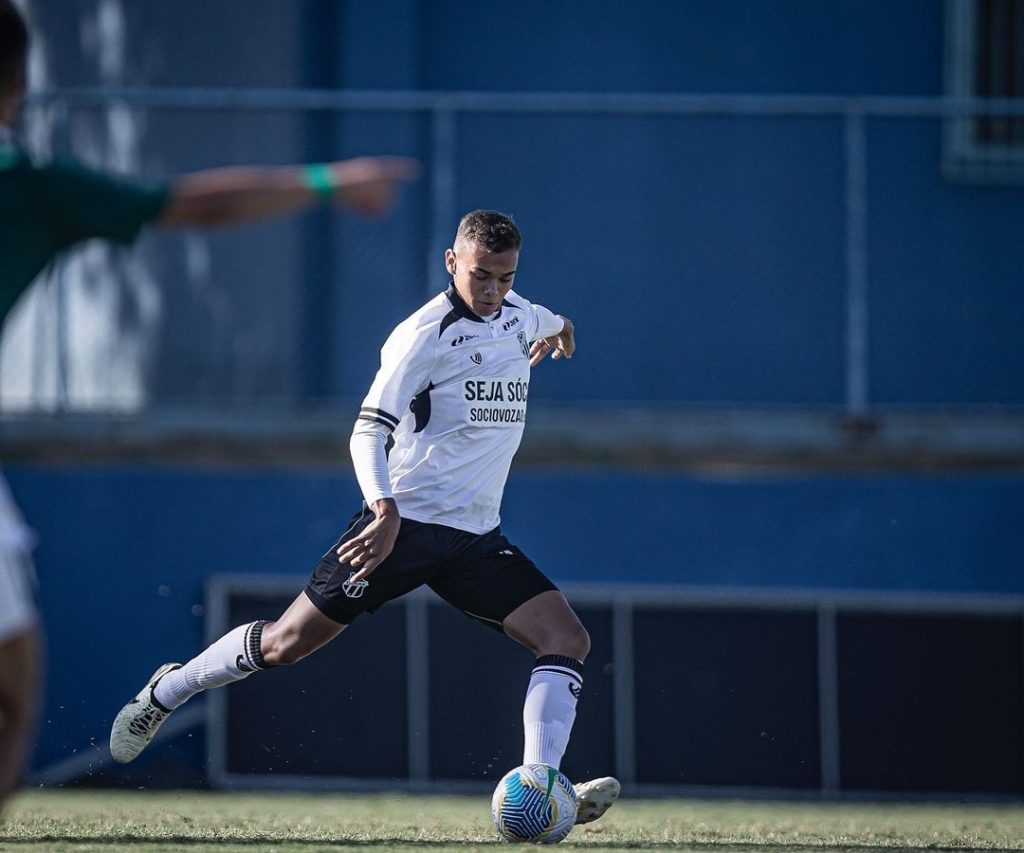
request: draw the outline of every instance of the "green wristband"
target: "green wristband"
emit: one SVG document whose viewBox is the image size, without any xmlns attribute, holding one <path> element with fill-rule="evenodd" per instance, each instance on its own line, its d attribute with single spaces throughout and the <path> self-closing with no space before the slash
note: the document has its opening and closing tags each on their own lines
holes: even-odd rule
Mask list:
<svg viewBox="0 0 1024 853">
<path fill-rule="evenodd" d="M 328 202 L 333 200 L 337 182 L 329 165 L 325 163 L 319 163 L 306 166 L 303 171 L 305 185 L 315 192 L 321 201 Z"/>
</svg>

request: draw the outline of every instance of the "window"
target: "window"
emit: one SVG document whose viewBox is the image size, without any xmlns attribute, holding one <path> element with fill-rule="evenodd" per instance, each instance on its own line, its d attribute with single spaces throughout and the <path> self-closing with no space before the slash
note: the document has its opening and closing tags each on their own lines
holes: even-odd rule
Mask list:
<svg viewBox="0 0 1024 853">
<path fill-rule="evenodd" d="M 1024 103 L 1024 0 L 947 0 L 946 91 L 953 98 L 1014 99 Z M 946 119 L 944 155 L 944 171 L 948 177 L 971 180 L 1024 181 L 1024 112 L 1015 107 L 1016 113 L 990 111 L 978 114 L 953 116 Z"/>
</svg>

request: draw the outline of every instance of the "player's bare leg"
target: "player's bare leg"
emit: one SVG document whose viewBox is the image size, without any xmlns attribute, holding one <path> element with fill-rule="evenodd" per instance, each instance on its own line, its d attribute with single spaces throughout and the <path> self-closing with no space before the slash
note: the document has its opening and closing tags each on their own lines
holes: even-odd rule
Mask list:
<svg viewBox="0 0 1024 853">
<path fill-rule="evenodd" d="M 334 621 L 322 613 L 304 592 L 299 594 L 277 621 L 267 623 L 262 627 L 261 652 L 267 667 L 295 663 L 328 643 L 341 633 L 346 626 Z"/>
<path fill-rule="evenodd" d="M 582 691 L 582 664 L 590 649 L 589 635 L 562 594 L 557 591 L 548 591 L 536 596 L 512 612 L 503 622 L 505 633 L 532 650 L 537 657 L 524 705 L 525 746 L 523 763 L 542 763 L 558 767 L 568 742 L 575 716 L 576 703 Z M 617 799 L 620 792 L 619 782 L 610 776 L 574 785 L 579 801 L 576 823 L 586 823 L 598 819 Z"/>
<path fill-rule="evenodd" d="M 8 795 L 15 789 L 20 781 L 34 729 L 39 698 L 38 689 L 40 662 L 40 647 L 38 630 L 34 627 L 10 637 L 0 645 L 0 810 Z"/>
<path fill-rule="evenodd" d="M 294 663 L 321 647 L 338 635 L 346 627 L 323 615 L 304 593 L 300 593 L 277 621 L 260 621 L 238 626 L 184 665 L 169 663 L 160 667 L 136 696 L 125 705 L 114 720 L 110 741 L 111 754 L 119 763 L 126 763 L 137 757 L 152 740 L 159 728 L 172 712 L 193 696 L 208 689 L 227 685 L 269 667 Z"/>
<path fill-rule="evenodd" d="M 510 637 L 530 649 L 536 656 L 557 655 L 572 657 L 582 663 L 590 651 L 590 636 L 560 591 L 550 590 L 537 595 L 517 608 L 503 620 L 503 630 Z"/>
</svg>

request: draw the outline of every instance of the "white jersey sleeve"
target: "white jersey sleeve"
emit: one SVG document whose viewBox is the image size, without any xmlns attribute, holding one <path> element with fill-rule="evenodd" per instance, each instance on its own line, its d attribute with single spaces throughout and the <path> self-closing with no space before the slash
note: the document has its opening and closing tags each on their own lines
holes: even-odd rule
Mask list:
<svg viewBox="0 0 1024 853">
<path fill-rule="evenodd" d="M 536 326 L 530 337 L 531 341 L 556 335 L 564 329 L 564 320 L 542 305 L 527 303 L 532 310 L 531 312 L 536 321 Z"/>
<path fill-rule="evenodd" d="M 367 505 L 372 505 L 375 500 L 394 497 L 390 487 L 386 451 L 387 437 L 390 431 L 381 424 L 359 418 L 356 422 L 350 440 L 350 452 L 357 481 Z"/>
<path fill-rule="evenodd" d="M 381 350 L 381 365 L 360 409 L 350 441 L 350 451 L 356 476 L 365 501 L 370 504 L 379 499 L 392 497 L 385 447 L 388 439 L 408 409 L 413 398 L 427 387 L 437 350 L 432 343 L 437 333 L 435 324 L 419 322 L 419 315 L 414 315 L 394 329 Z"/>
</svg>

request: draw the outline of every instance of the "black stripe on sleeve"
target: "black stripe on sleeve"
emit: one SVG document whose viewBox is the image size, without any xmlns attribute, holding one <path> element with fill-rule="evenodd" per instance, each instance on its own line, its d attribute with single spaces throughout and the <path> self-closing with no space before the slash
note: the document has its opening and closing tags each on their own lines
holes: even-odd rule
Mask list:
<svg viewBox="0 0 1024 853">
<path fill-rule="evenodd" d="M 383 419 L 373 415 L 366 415 L 360 414 L 357 418 L 357 420 L 364 420 L 379 424 L 383 426 L 388 430 L 389 434 L 394 431 L 395 427 L 389 422 Z"/>
<path fill-rule="evenodd" d="M 370 407 L 362 407 L 359 412 L 359 416 L 364 419 L 376 421 L 394 428 L 399 424 L 399 419 L 386 411 Z"/>
</svg>

